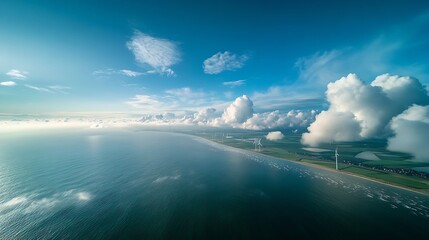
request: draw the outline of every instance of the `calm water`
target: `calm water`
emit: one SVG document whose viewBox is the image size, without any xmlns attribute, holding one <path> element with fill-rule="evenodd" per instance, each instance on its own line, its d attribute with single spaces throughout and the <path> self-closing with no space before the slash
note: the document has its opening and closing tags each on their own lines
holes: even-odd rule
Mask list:
<svg viewBox="0 0 429 240">
<path fill-rule="evenodd" d="M 429 234 L 429 198 L 416 194 L 333 172 L 330 172 L 225 147 L 197 138 L 184 135 L 152 132 L 110 131 L 97 129 L 89 131 L 75 132 L 8 134 L 0 136 L 0 239 L 202 239 L 206 238 L 219 239 L 266 239 L 296 237 L 303 239 L 358 239 L 367 238 L 426 239 Z"/>
</svg>

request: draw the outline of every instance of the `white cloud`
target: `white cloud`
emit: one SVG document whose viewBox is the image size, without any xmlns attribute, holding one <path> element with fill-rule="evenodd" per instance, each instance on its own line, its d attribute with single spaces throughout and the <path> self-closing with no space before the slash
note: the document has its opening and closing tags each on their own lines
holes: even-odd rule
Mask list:
<svg viewBox="0 0 429 240">
<path fill-rule="evenodd" d="M 3 81 L 5 82 L 0 82 L 0 85 L 3 86 L 14 86 L 17 84 L 15 82 L 11 81 Z"/>
<path fill-rule="evenodd" d="M 270 141 L 276 141 L 280 140 L 284 138 L 284 134 L 283 136 L 282 132 L 278 131 L 272 131 L 274 132 L 270 132 L 266 135 L 266 139 Z"/>
<path fill-rule="evenodd" d="M 155 71 L 151 70 L 144 72 L 139 72 L 131 70 L 125 69 L 117 70 L 109 68 L 108 69 L 98 70 L 94 71 L 93 74 L 96 75 L 121 75 L 129 77 L 135 77 L 148 74 L 153 74 L 154 72 Z"/>
<path fill-rule="evenodd" d="M 388 149 L 392 151 L 398 151 L 412 154 L 416 160 L 429 162 L 429 152 L 427 148 L 429 140 L 429 105 L 425 106 L 413 105 L 401 114 L 393 118 L 391 126 L 394 133 L 393 137 L 389 138 L 388 143 Z"/>
<path fill-rule="evenodd" d="M 72 89 L 70 88 L 72 87 L 57 85 L 50 85 L 52 86 L 48 86 L 48 90 L 49 89 L 55 92 L 64 94 L 68 94 L 68 90 Z"/>
<path fill-rule="evenodd" d="M 46 87 L 40 87 L 32 85 L 25 84 L 27 85 L 24 86 L 33 90 L 41 92 L 56 93 L 68 94 L 67 90 L 71 89 L 70 87 L 58 85 L 53 85 Z"/>
<path fill-rule="evenodd" d="M 330 105 L 328 110 L 321 113 L 316 117 L 316 121 L 309 126 L 308 133 L 303 134 L 302 139 L 302 143 L 314 146 L 324 142 L 339 141 L 352 141 L 362 139 L 378 137 L 384 137 L 391 134 L 391 130 L 387 127 L 392 118 L 402 112 L 413 104 L 421 104 L 425 105 L 429 103 L 429 97 L 425 88 L 417 79 L 409 77 L 402 77 L 395 75 L 390 75 L 386 74 L 379 76 L 369 85 L 360 80 L 355 74 L 351 74 L 334 82 L 328 84 L 328 88 L 325 94 Z"/>
<path fill-rule="evenodd" d="M 224 100 L 220 100 L 211 92 L 206 92 L 199 90 L 195 90 L 188 87 L 181 87 L 183 88 L 169 89 L 158 95 L 150 95 L 144 94 L 133 97 L 130 101 L 126 101 L 125 103 L 135 108 L 137 108 L 147 114 L 159 114 L 165 112 L 172 112 L 184 114 L 192 114 L 206 108 L 214 108 L 217 110 L 223 110 L 226 103 Z M 152 103 L 146 101 L 148 100 L 153 100 Z M 153 104 L 156 107 L 152 107 Z"/>
<path fill-rule="evenodd" d="M 169 75 L 167 76 L 174 75 L 174 71 L 170 67 L 179 62 L 180 60 L 180 54 L 178 49 L 175 43 L 166 39 L 156 38 L 136 30 L 133 35 L 130 41 L 126 43 L 128 49 L 132 51 L 134 55 L 136 60 L 140 63 L 151 67 L 159 73 Z"/>
<path fill-rule="evenodd" d="M 254 130 L 258 130 L 279 128 L 283 128 L 285 127 L 290 128 L 305 127 L 314 121 L 317 112 L 313 110 L 304 111 L 300 110 L 292 110 L 286 113 L 283 113 L 277 110 L 276 111 L 260 113 L 255 113 L 252 117 L 248 119 L 242 124 L 241 128 Z"/>
<path fill-rule="evenodd" d="M 24 71 L 21 71 L 16 69 L 12 69 L 10 70 L 5 74 L 7 75 L 11 77 L 11 78 L 18 79 L 22 80 L 27 78 L 27 75 L 28 73 Z"/>
<path fill-rule="evenodd" d="M 43 92 L 47 92 L 52 93 L 52 91 L 47 88 L 39 87 L 31 85 L 25 85 L 26 87 L 37 91 Z"/>
<path fill-rule="evenodd" d="M 143 73 L 130 70 L 124 69 L 120 70 L 119 71 L 119 72 L 126 76 L 130 77 L 134 77 L 138 76 L 143 75 Z"/>
<path fill-rule="evenodd" d="M 204 92 L 198 91 L 197 92 L 192 90 L 190 87 L 182 87 L 184 88 L 170 89 L 164 92 L 170 95 L 175 96 L 179 98 L 187 100 L 195 98 L 201 98 L 205 96 Z"/>
<path fill-rule="evenodd" d="M 158 100 L 156 96 L 144 95 L 136 95 L 136 96 L 131 99 L 132 100 L 125 102 L 129 105 L 135 108 L 142 109 L 144 109 L 148 111 L 156 111 L 165 107 L 164 103 Z"/>
<path fill-rule="evenodd" d="M 243 85 L 245 84 L 246 80 L 239 80 L 235 81 L 223 82 L 223 85 L 231 87 L 231 88 Z"/>
<path fill-rule="evenodd" d="M 162 109 L 166 112 L 159 114 L 145 114 L 140 120 L 141 123 L 148 125 L 193 125 L 219 127 L 225 127 L 258 130 L 280 128 L 290 128 L 305 127 L 314 121 L 317 112 L 313 110 L 304 111 L 294 110 L 284 113 L 278 111 L 258 113 L 254 113 L 253 104 L 249 97 L 244 95 L 235 99 L 235 101 L 228 106 L 224 106 L 222 115 L 219 116 L 218 112 L 214 107 L 202 108 L 197 111 L 176 111 L 176 113 L 169 112 L 173 107 L 171 102 L 165 102 L 161 103 L 156 100 L 150 99 L 148 101 L 149 96 L 143 98 L 135 99 L 132 104 L 139 104 L 139 107 L 144 104 L 149 105 L 155 105 L 158 112 Z"/>
<path fill-rule="evenodd" d="M 219 52 L 207 59 L 203 62 L 203 68 L 205 73 L 210 74 L 216 74 L 220 73 L 224 71 L 230 71 L 242 68 L 244 64 L 248 59 L 248 55 L 239 55 L 233 54 L 228 51 L 226 51 L 223 53 Z"/>
<path fill-rule="evenodd" d="M 207 126 L 210 120 L 214 119 L 215 115 L 216 109 L 212 108 L 206 108 L 208 109 L 203 109 L 193 114 L 178 114 L 167 112 L 160 114 L 148 114 L 143 116 L 139 121 L 142 123 L 149 125 L 194 125 Z"/>
<path fill-rule="evenodd" d="M 71 89 L 71 87 L 58 85 L 52 85 L 47 87 L 53 90 L 67 90 Z"/>
<path fill-rule="evenodd" d="M 293 83 L 286 86 L 275 86 L 264 92 L 259 92 L 252 95 L 252 99 L 257 107 L 256 111 L 265 110 L 284 110 L 307 107 L 316 108 L 326 107 L 321 94 L 328 83 L 347 75 L 352 70 L 363 79 L 372 79 L 381 73 L 392 72 L 401 75 L 406 75 L 410 73 L 417 77 L 428 86 L 429 72 L 428 65 L 420 61 L 415 61 L 416 59 L 412 52 L 420 52 L 424 51 L 421 37 L 427 30 L 429 20 L 427 13 L 426 16 L 418 16 L 410 21 L 388 29 L 383 32 L 378 34 L 367 42 L 363 42 L 352 46 L 342 46 L 336 49 L 321 50 L 309 55 L 297 59 L 295 66 L 299 74 L 299 78 Z M 403 59 L 409 59 L 408 63 L 404 63 Z"/>
<path fill-rule="evenodd" d="M 219 127 L 229 127 L 246 129 L 259 130 L 281 128 L 287 128 L 306 127 L 313 121 L 317 113 L 316 111 L 312 110 L 304 111 L 294 110 L 284 113 L 277 111 L 257 113 L 254 113 L 253 106 L 253 102 L 245 95 L 238 98 L 224 110 L 224 112 L 222 116 L 209 121 L 207 125 Z"/>
<path fill-rule="evenodd" d="M 209 120 L 214 118 L 215 116 L 216 109 L 212 108 L 208 108 L 201 110 L 193 115 L 193 122 L 199 124 L 199 125 L 206 124 Z"/>
<path fill-rule="evenodd" d="M 316 146 L 323 142 L 327 143 L 335 141 L 354 141 L 362 139 L 359 133 L 361 129 L 359 124 L 351 113 L 331 111 L 327 111 L 323 111 L 316 116 L 315 122 L 311 124 L 308 128 L 308 132 L 302 135 L 302 143 L 308 145 L 312 146 Z"/>
<path fill-rule="evenodd" d="M 239 97 L 226 109 L 225 110 L 222 116 L 222 121 L 223 119 L 225 123 L 242 123 L 246 121 L 248 119 L 253 116 L 253 103 L 250 99 L 250 98 L 245 95 L 244 95 L 240 97 Z"/>
<path fill-rule="evenodd" d="M 195 91 L 188 87 L 182 87 L 184 88 L 170 89 L 164 92 L 168 95 L 164 96 L 166 100 L 170 101 L 170 105 L 177 106 L 179 106 L 191 108 L 204 106 L 208 104 L 208 98 L 206 98 L 206 93 L 202 91 Z"/>
<path fill-rule="evenodd" d="M 162 123 L 169 123 L 175 120 L 176 119 L 176 115 L 173 113 L 166 112 L 162 114 L 148 114 L 141 117 L 139 121 L 143 123 L 156 123 L 156 125 L 160 125 Z"/>
</svg>

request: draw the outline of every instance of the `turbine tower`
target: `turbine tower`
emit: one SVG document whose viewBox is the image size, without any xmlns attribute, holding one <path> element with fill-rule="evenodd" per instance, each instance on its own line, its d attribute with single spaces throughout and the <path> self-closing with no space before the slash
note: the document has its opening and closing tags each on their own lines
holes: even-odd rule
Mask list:
<svg viewBox="0 0 429 240">
<path fill-rule="evenodd" d="M 336 165 L 336 170 L 339 170 L 338 165 L 338 155 L 339 157 L 338 150 L 338 146 L 335 151 L 335 155 Z"/>
<path fill-rule="evenodd" d="M 255 151 L 260 151 L 262 146 L 261 139 L 262 138 L 256 138 L 258 139 L 254 139 Z"/>
</svg>

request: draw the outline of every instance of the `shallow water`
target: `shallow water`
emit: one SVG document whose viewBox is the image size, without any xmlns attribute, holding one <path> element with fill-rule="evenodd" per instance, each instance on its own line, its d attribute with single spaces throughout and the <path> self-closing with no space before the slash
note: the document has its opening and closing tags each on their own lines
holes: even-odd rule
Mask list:
<svg viewBox="0 0 429 240">
<path fill-rule="evenodd" d="M 352 239 L 373 238 L 377 236 L 394 239 L 426 238 L 429 233 L 429 197 L 350 176 L 302 165 L 216 144 L 196 137 L 171 133 L 120 131 L 95 129 L 76 132 L 42 132 L 9 134 L 0 136 L 0 239 L 143 239 L 200 239 L 204 238 L 221 239 L 241 238 L 264 239 L 295 237 L 302 239 Z"/>
</svg>

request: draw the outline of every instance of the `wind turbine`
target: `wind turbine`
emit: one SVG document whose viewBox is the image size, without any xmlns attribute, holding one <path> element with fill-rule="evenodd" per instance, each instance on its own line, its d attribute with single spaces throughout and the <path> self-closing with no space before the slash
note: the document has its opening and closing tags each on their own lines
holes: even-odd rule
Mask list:
<svg viewBox="0 0 429 240">
<path fill-rule="evenodd" d="M 262 138 L 257 138 L 259 139 L 254 139 L 255 151 L 260 151 L 262 146 L 261 139 Z"/>
<path fill-rule="evenodd" d="M 338 146 L 335 151 L 335 155 L 336 165 L 336 170 L 339 170 L 338 165 L 338 155 L 339 157 L 338 150 Z"/>
</svg>

